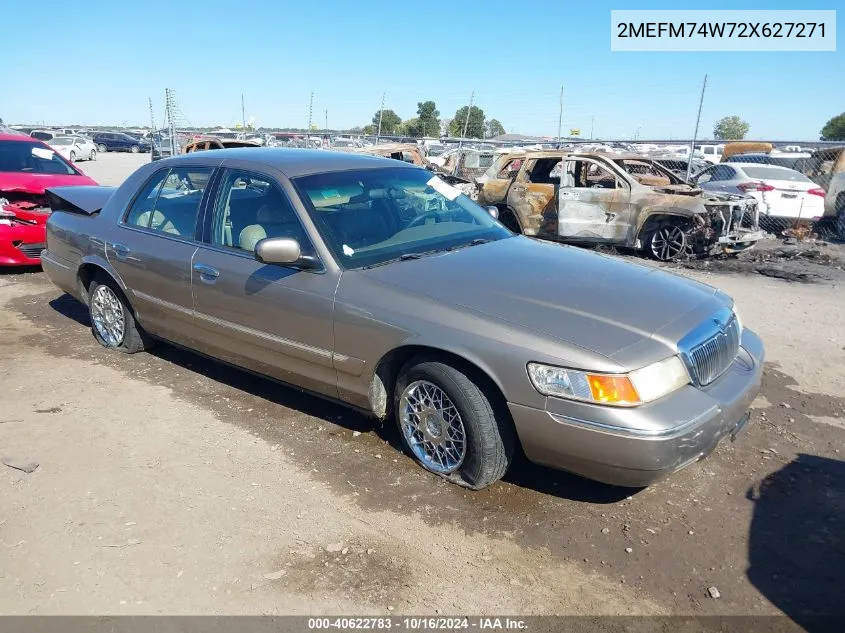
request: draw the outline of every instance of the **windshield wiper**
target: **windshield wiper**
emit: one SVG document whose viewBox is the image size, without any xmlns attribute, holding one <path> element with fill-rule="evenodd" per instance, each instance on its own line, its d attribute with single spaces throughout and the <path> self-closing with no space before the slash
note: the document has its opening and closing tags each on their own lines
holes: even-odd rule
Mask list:
<svg viewBox="0 0 845 633">
<path fill-rule="evenodd" d="M 489 242 L 490 240 L 483 238 L 476 238 L 469 242 L 450 247 L 450 248 L 446 250 L 452 251 L 457 250 L 463 248 L 484 244 Z"/>
<path fill-rule="evenodd" d="M 429 253 L 409 253 L 403 254 L 398 257 L 394 258 L 361 267 L 364 269 L 368 269 L 400 261 L 404 261 L 418 259 L 422 258 L 425 255 L 432 254 L 436 251 L 433 251 Z"/>
</svg>

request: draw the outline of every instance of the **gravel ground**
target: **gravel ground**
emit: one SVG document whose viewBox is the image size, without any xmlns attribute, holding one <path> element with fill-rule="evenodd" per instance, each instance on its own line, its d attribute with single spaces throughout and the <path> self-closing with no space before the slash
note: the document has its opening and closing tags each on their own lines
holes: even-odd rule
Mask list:
<svg viewBox="0 0 845 633">
<path fill-rule="evenodd" d="M 837 275 L 794 284 L 747 271 L 727 272 L 678 269 L 680 273 L 713 284 L 736 297 L 745 324 L 761 334 L 769 353 L 762 394 L 755 403 L 752 421 L 735 443 L 723 443 L 711 457 L 642 492 L 611 487 L 519 462 L 503 481 L 480 493 L 462 490 L 420 470 L 398 448 L 396 432 L 343 408 L 165 345 L 135 356 L 108 353 L 93 341 L 85 308 L 56 289 L 40 271 L 0 273 L 0 365 L 4 381 L 0 410 L 0 455 L 8 465 L 40 464 L 32 473 L 0 464 L 0 614 L 264 613 L 567 614 L 787 614 L 800 621 L 806 612 L 845 612 L 840 593 L 845 580 L 845 463 L 845 406 L 843 365 L 845 297 Z M 110 153 L 80 167 L 103 184 L 115 184 L 148 157 Z"/>
</svg>

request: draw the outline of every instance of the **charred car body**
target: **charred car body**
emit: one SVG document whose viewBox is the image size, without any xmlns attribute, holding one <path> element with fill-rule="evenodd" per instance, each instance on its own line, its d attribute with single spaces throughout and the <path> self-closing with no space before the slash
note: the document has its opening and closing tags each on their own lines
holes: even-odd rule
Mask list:
<svg viewBox="0 0 845 633">
<path fill-rule="evenodd" d="M 681 257 L 736 252 L 749 248 L 762 237 L 756 202 L 747 196 L 707 192 L 688 184 L 652 159 L 637 155 L 582 154 L 551 151 L 505 154 L 479 179 L 479 204 L 497 206 L 500 220 L 511 230 L 540 238 L 570 242 L 603 243 L 645 250 L 658 259 L 666 261 Z"/>
</svg>

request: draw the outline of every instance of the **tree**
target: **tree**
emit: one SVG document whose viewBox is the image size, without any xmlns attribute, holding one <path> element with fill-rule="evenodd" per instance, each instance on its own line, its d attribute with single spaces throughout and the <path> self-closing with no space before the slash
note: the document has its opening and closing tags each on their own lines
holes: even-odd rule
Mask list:
<svg viewBox="0 0 845 633">
<path fill-rule="evenodd" d="M 740 140 L 744 138 L 750 129 L 750 125 L 738 116 L 732 115 L 721 119 L 715 123 L 713 131 L 714 138 L 718 140 Z"/>
<path fill-rule="evenodd" d="M 490 119 L 485 125 L 485 129 L 487 137 L 493 137 L 505 134 L 506 132 L 502 124 L 496 119 Z"/>
<path fill-rule="evenodd" d="M 418 102 L 417 112 L 418 116 L 417 121 L 420 123 L 418 127 L 422 130 L 420 134 L 415 134 L 415 136 L 438 136 L 440 128 L 439 112 L 434 101 L 430 101 Z"/>
<path fill-rule="evenodd" d="M 466 129 L 466 138 L 482 138 L 484 134 L 485 120 L 484 111 L 473 105 L 469 112 L 469 120 Z M 451 136 L 462 136 L 464 127 L 467 123 L 467 115 L 468 107 L 464 106 L 458 109 L 450 124 L 449 132 Z"/>
<path fill-rule="evenodd" d="M 839 115 L 832 118 L 825 124 L 821 131 L 821 140 L 834 141 L 840 141 L 845 140 L 845 111 Z"/>
<path fill-rule="evenodd" d="M 388 109 L 381 111 L 376 111 L 372 120 L 372 124 L 378 132 L 380 117 L 381 119 L 381 134 L 394 134 L 398 132 L 400 127 L 402 124 L 402 120 L 393 110 Z"/>
</svg>

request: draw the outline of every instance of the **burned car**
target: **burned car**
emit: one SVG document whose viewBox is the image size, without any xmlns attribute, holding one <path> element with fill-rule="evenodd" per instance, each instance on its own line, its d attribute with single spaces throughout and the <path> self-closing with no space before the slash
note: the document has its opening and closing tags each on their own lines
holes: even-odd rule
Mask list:
<svg viewBox="0 0 845 633">
<path fill-rule="evenodd" d="M 756 201 L 748 196 L 707 192 L 687 183 L 652 159 L 638 155 L 610 154 L 585 154 L 551 151 L 502 155 L 478 182 L 480 188 L 478 204 L 497 206 L 500 221 L 513 231 L 536 237 L 568 242 L 603 243 L 643 250 L 663 262 L 683 257 L 736 252 L 749 248 L 762 237 Z"/>
<path fill-rule="evenodd" d="M 521 450 L 531 460 L 615 484 L 643 486 L 706 457 L 724 439 L 739 434 L 761 383 L 765 350 L 759 338 L 743 326 L 730 297 L 702 283 L 607 256 L 517 236 L 436 174 L 404 162 L 345 152 L 260 148 L 193 153 L 144 165 L 117 188 L 56 188 L 49 191 L 54 211 L 48 222 L 43 266 L 53 283 L 88 305 L 93 336 L 102 346 L 116 352 L 140 352 L 158 340 L 168 341 L 395 422 L 406 451 L 424 468 L 460 485 L 478 490 L 498 480 Z"/>
</svg>

